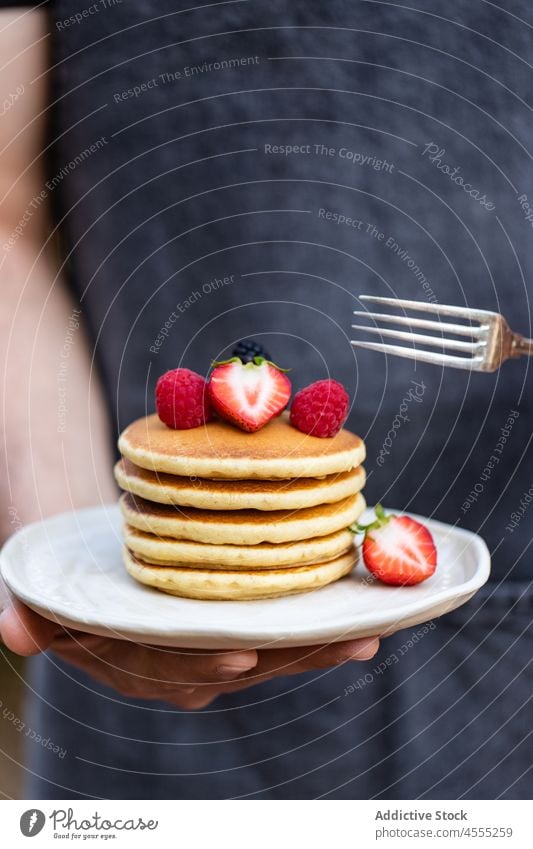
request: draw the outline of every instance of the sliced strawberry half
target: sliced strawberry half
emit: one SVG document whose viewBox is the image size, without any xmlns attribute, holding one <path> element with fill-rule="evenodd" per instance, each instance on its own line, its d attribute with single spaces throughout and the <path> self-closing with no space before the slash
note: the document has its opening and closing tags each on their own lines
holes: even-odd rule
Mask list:
<svg viewBox="0 0 533 849">
<path fill-rule="evenodd" d="M 279 367 L 261 357 L 255 357 L 253 361 L 245 364 L 236 357 L 222 363 L 216 363 L 208 384 L 208 393 L 213 409 L 222 418 L 249 432 L 257 431 L 286 407 L 291 394 L 291 382 Z"/>
<path fill-rule="evenodd" d="M 352 530 L 361 531 L 365 534 L 362 549 L 364 562 L 369 571 L 384 583 L 395 585 L 412 585 L 420 583 L 430 577 L 435 571 L 437 563 L 437 552 L 433 538 L 429 530 L 421 523 L 407 516 L 386 515 L 381 504 L 375 507 L 376 520 L 367 526 L 358 526 Z"/>
</svg>

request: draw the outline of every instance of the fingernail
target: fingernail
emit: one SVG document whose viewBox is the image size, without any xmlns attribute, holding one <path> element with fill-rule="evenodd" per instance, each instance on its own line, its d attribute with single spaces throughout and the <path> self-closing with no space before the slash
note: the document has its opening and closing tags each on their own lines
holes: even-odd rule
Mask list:
<svg viewBox="0 0 533 849">
<path fill-rule="evenodd" d="M 176 690 L 179 690 L 180 694 L 184 694 L 188 695 L 192 694 L 196 691 L 196 687 L 192 686 L 177 686 Z"/>
<path fill-rule="evenodd" d="M 255 652 L 241 653 L 233 657 L 229 657 L 222 659 L 215 669 L 215 673 L 221 677 L 230 678 L 234 678 L 252 669 L 257 663 L 257 654 Z"/>
<path fill-rule="evenodd" d="M 221 664 L 215 668 L 215 674 L 220 677 L 228 678 L 232 679 L 237 677 L 244 672 L 248 671 L 252 668 L 250 665 L 240 664 Z"/>
<path fill-rule="evenodd" d="M 9 621 L 11 613 L 10 609 L 7 608 L 0 612 L 0 642 L 10 648 L 6 640 L 6 635 L 4 631 L 6 625 Z"/>
<path fill-rule="evenodd" d="M 379 648 L 379 640 L 375 638 L 370 638 L 366 639 L 360 640 L 353 644 L 351 649 L 347 647 L 345 654 L 347 659 L 361 659 L 373 657 Z"/>
</svg>

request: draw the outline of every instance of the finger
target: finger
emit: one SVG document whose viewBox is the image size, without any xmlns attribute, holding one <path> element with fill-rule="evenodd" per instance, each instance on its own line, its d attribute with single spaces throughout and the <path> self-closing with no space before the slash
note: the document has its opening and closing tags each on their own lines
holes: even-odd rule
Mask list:
<svg viewBox="0 0 533 849">
<path fill-rule="evenodd" d="M 61 638 L 54 640 L 51 647 L 56 654 L 101 683 L 110 686 L 126 698 L 168 700 L 172 697 L 179 698 L 194 693 L 195 687 L 176 681 L 169 683 L 158 678 L 151 659 L 152 650 L 126 641 L 106 638 L 80 632 L 71 632 L 68 640 Z"/>
<path fill-rule="evenodd" d="M 379 638 L 372 638 L 367 640 L 346 641 L 342 643 L 325 646 L 312 646 L 303 648 L 291 649 L 263 650 L 259 652 L 259 660 L 257 665 L 250 674 L 243 675 L 240 679 L 211 687 L 202 688 L 199 692 L 205 695 L 210 694 L 212 700 L 222 694 L 240 691 L 282 676 L 287 676 L 316 669 L 321 669 L 356 660 L 366 660 L 373 657 L 379 646 Z"/>
<path fill-rule="evenodd" d="M 215 684 L 235 680 L 245 673 L 253 670 L 258 661 L 258 653 L 254 650 L 218 652 L 201 652 L 190 650 L 171 651 L 163 649 L 152 649 L 150 658 L 154 672 L 160 680 L 169 683 L 176 683 L 189 684 L 193 686 Z"/>
<path fill-rule="evenodd" d="M 16 600 L 12 605 L 5 609 L 0 615 L 0 638 L 8 649 L 19 655 L 28 656 L 40 653 L 50 646 L 59 630 L 59 625 L 44 618 Z"/>
<path fill-rule="evenodd" d="M 69 641 L 55 640 L 52 649 L 66 659 L 96 677 L 111 679 L 115 685 L 125 679 L 131 682 L 127 689 L 135 688 L 137 697 L 160 698 L 162 690 L 182 693 L 194 687 L 225 683 L 238 677 L 257 663 L 257 651 L 214 652 L 208 651 L 180 650 L 142 645 L 122 640 L 105 638 L 79 632 L 71 632 Z"/>
<path fill-rule="evenodd" d="M 196 693 L 196 688 L 189 686 L 182 686 L 176 685 L 170 686 L 162 685 L 154 686 L 152 683 L 147 686 L 135 680 L 128 676 L 115 676 L 113 680 L 105 682 L 125 698 L 147 701 L 160 701 L 169 702 L 175 704 L 182 703 Z"/>
<path fill-rule="evenodd" d="M 273 677 L 297 674 L 315 669 L 323 669 L 356 660 L 361 661 L 372 659 L 379 647 L 379 638 L 373 637 L 319 646 L 300 647 L 287 649 L 272 649 L 260 651 L 257 665 L 251 672 L 242 676 L 236 685 L 229 684 L 231 689 L 241 689 L 245 686 L 250 686 Z"/>
<path fill-rule="evenodd" d="M 184 695 L 176 694 L 163 697 L 163 700 L 180 709 L 189 711 L 194 710 L 200 710 L 205 708 L 215 700 L 220 693 L 220 688 L 215 688 L 207 687 L 195 690 L 192 694 Z"/>
</svg>

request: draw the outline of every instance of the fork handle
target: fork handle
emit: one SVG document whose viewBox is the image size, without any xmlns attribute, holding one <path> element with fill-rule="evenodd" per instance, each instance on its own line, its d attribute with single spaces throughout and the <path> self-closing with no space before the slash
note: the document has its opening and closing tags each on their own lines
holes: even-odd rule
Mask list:
<svg viewBox="0 0 533 849">
<path fill-rule="evenodd" d="M 525 337 L 519 334 L 515 333 L 513 337 L 510 356 L 514 358 L 525 356 L 533 356 L 533 340 Z"/>
</svg>

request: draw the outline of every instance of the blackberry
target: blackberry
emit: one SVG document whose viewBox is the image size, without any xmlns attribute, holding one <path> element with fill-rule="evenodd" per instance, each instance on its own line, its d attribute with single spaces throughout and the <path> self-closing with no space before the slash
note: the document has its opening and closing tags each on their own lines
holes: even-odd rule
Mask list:
<svg viewBox="0 0 533 849">
<path fill-rule="evenodd" d="M 232 356 L 240 358 L 243 363 L 252 362 L 255 357 L 262 357 L 267 360 L 271 360 L 270 354 L 259 343 L 252 339 L 246 339 L 239 342 L 232 352 Z"/>
</svg>

